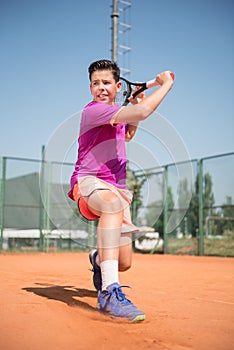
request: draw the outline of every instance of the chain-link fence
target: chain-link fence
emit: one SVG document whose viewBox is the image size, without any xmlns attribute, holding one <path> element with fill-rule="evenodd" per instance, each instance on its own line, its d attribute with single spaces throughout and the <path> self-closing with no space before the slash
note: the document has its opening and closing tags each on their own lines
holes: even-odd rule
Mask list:
<svg viewBox="0 0 234 350">
<path fill-rule="evenodd" d="M 94 231 L 93 224 L 89 223 L 79 216 L 75 202 L 71 201 L 67 195 L 69 188 L 69 182 L 70 176 L 73 170 L 73 164 L 60 163 L 18 158 L 4 157 L 1 161 L 0 211 L 1 245 L 1 249 L 6 250 L 40 250 L 45 251 L 63 249 L 85 249 L 94 243 Z"/>
<path fill-rule="evenodd" d="M 134 194 L 132 209 L 133 222 L 141 228 L 140 233 L 135 236 L 133 243 L 134 248 L 139 251 L 151 253 L 188 254 L 234 256 L 234 206 L 233 202 L 234 194 L 233 180 L 234 166 L 234 153 L 222 155 L 168 165 L 151 169 L 136 171 L 129 170 L 128 174 L 131 178 L 130 187 Z M 95 246 L 96 242 L 95 233 L 95 223 L 84 220 L 79 214 L 75 203 L 68 198 L 69 181 L 74 165 L 69 163 L 49 162 L 38 160 L 7 157 L 2 157 L 0 165 L 1 176 L 0 189 L 0 220 L 1 238 L 0 242 L 2 250 L 41 250 L 46 251 L 68 249 L 85 249 Z"/>
<path fill-rule="evenodd" d="M 154 234 L 140 234 L 141 241 L 146 241 L 146 251 L 153 253 L 154 251 L 172 254 L 209 255 L 234 256 L 234 205 L 233 201 L 234 195 L 233 177 L 234 169 L 234 153 L 224 154 L 187 162 L 167 165 L 161 168 L 157 168 L 135 172 L 136 179 L 145 183 L 141 189 L 141 194 L 142 202 L 137 209 L 137 225 L 143 224 L 150 228 L 154 227 Z M 148 243 L 151 239 L 152 244 Z M 140 247 L 142 251 L 144 247 Z"/>
</svg>

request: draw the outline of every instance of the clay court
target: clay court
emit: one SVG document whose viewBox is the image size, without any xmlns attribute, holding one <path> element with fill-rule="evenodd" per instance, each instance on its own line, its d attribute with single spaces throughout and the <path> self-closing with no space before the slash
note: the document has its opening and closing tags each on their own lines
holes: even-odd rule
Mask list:
<svg viewBox="0 0 234 350">
<path fill-rule="evenodd" d="M 136 324 L 113 320 L 98 313 L 95 309 L 97 294 L 92 285 L 88 253 L 81 253 L 48 253 L 4 254 L 0 255 L 1 284 L 0 293 L 1 310 L 0 315 L 0 349 L 5 350 L 26 350 L 49 349 L 53 350 L 82 349 L 116 349 L 120 350 L 151 349 L 169 349 L 230 350 L 234 348 L 234 282 L 233 278 L 234 260 L 230 258 L 200 257 L 163 255 L 152 255 L 134 254 L 132 270 L 121 274 L 121 285 L 129 285 L 133 288 L 124 290 L 128 296 L 137 306 L 145 311 L 147 318 L 144 322 Z"/>
</svg>

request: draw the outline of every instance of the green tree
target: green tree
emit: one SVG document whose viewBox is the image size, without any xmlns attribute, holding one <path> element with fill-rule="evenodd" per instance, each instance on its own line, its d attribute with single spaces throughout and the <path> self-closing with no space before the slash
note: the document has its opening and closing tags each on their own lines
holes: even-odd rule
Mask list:
<svg viewBox="0 0 234 350">
<path fill-rule="evenodd" d="M 146 180 L 146 177 L 136 177 L 133 170 L 130 169 L 128 165 L 127 166 L 127 178 L 126 180 L 127 184 L 127 188 L 131 191 L 133 195 L 132 208 L 132 215 L 134 219 L 135 217 L 136 219 L 139 208 L 142 206 L 141 189 L 143 185 Z"/>
<path fill-rule="evenodd" d="M 195 236 L 197 235 L 197 231 L 199 226 L 198 222 L 199 218 L 199 177 L 197 174 L 195 185 L 195 191 L 193 192 L 191 201 L 187 217 L 189 222 L 189 225 L 191 232 L 192 235 Z M 208 215 L 212 215 L 214 202 L 215 202 L 214 197 L 212 190 L 213 184 L 211 175 L 208 173 L 206 173 L 203 178 L 203 214 L 204 220 Z"/>
<path fill-rule="evenodd" d="M 178 187 L 178 204 L 181 215 L 183 215 L 188 209 L 190 205 L 191 197 L 191 190 L 189 190 L 188 183 L 188 179 L 186 178 L 182 180 L 181 180 Z M 180 224 L 180 228 L 182 232 L 187 233 L 187 225 L 186 220 L 182 220 Z"/>
<path fill-rule="evenodd" d="M 204 180 L 203 195 L 203 200 L 204 214 L 204 218 L 208 216 L 213 214 L 213 206 L 215 202 L 214 197 L 212 190 L 213 183 L 212 182 L 212 178 L 210 174 L 208 173 L 207 172 L 204 176 Z"/>
<path fill-rule="evenodd" d="M 233 203 L 232 198 L 231 196 L 226 196 L 226 203 L 224 203 L 222 207 L 223 211 L 223 216 L 225 217 L 234 218 L 234 207 Z M 234 226 L 234 221 L 232 220 L 227 220 L 222 222 L 224 230 L 233 230 Z"/>
<path fill-rule="evenodd" d="M 160 201 L 153 201 L 147 208 L 147 210 L 145 215 L 146 225 L 152 227 L 158 232 L 162 233 L 163 231 L 163 214 L 162 216 L 163 208 L 163 203 Z"/>
<path fill-rule="evenodd" d="M 147 224 L 155 229 L 155 231 L 159 232 L 161 237 L 163 235 L 164 215 L 163 210 L 163 206 L 161 202 L 157 202 L 155 201 L 147 208 L 146 219 Z M 167 198 L 168 212 L 171 213 L 174 208 L 174 202 L 172 188 L 168 185 L 167 192 Z"/>
</svg>

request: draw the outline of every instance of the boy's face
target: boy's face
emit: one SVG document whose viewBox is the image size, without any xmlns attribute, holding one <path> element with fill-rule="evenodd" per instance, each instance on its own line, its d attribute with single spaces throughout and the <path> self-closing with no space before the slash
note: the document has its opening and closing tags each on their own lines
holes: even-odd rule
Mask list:
<svg viewBox="0 0 234 350">
<path fill-rule="evenodd" d="M 113 104 L 115 102 L 115 98 L 116 94 L 120 91 L 121 87 L 121 82 L 115 82 L 112 72 L 108 70 L 103 70 L 99 71 L 95 71 L 92 73 L 90 86 L 90 90 L 95 102 L 101 102 L 109 104 Z"/>
</svg>

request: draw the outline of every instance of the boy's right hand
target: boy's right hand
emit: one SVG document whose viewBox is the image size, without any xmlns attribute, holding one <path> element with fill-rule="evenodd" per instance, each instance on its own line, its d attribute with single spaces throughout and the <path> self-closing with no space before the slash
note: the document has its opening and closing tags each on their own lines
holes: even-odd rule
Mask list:
<svg viewBox="0 0 234 350">
<path fill-rule="evenodd" d="M 173 79 L 171 75 L 171 72 L 169 71 L 165 71 L 161 73 L 156 76 L 156 80 L 160 86 L 161 85 L 162 85 L 166 83 L 170 83 L 172 87 L 173 83 Z"/>
</svg>

